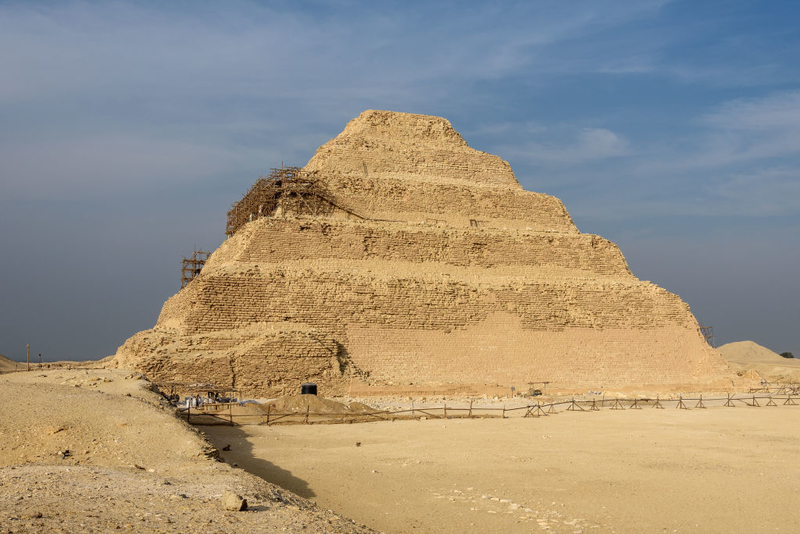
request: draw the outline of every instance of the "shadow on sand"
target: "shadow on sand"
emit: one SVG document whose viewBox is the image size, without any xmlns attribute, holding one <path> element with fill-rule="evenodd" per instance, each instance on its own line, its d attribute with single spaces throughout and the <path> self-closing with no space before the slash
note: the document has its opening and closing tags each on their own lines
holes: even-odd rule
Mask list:
<svg viewBox="0 0 800 534">
<path fill-rule="evenodd" d="M 220 452 L 221 457 L 230 465 L 237 464 L 238 467 L 267 481 L 307 499 L 313 498 L 317 495 L 311 490 L 307 482 L 295 476 L 290 472 L 256 455 L 253 445 L 247 440 L 248 435 L 240 426 L 214 425 L 196 426 Z M 229 451 L 222 450 L 227 446 L 231 447 Z"/>
</svg>

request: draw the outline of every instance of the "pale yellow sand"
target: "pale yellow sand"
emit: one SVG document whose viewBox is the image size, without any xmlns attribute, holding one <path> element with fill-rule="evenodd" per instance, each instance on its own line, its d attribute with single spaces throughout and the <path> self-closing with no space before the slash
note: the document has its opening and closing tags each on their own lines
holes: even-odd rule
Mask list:
<svg viewBox="0 0 800 534">
<path fill-rule="evenodd" d="M 403 421 L 351 425 L 210 427 L 202 429 L 220 447 L 231 444 L 225 459 L 364 524 L 389 532 L 648 532 L 800 532 L 800 453 L 800 405 L 774 407 L 645 410 L 566 412 L 540 419 Z"/>
<path fill-rule="evenodd" d="M 4 356 L 0 354 L 0 374 L 3 373 L 12 372 L 18 369 L 24 369 L 24 364 L 21 365 L 14 361 L 9 359 Z"/>
<path fill-rule="evenodd" d="M 800 380 L 800 359 L 786 359 L 767 348 L 750 341 L 742 341 L 725 344 L 717 349 L 735 370 L 754 370 L 768 380 L 787 380 L 796 381 Z"/>
<path fill-rule="evenodd" d="M 308 502 L 244 472 L 209 458 L 212 448 L 195 431 L 183 423 L 138 374 L 107 370 L 55 370 L 11 373 L 0 376 L 0 496 L 0 532 L 127 532 L 152 533 L 305 531 L 310 532 L 367 532 L 349 521 L 312 506 Z M 220 497 L 225 490 L 238 492 L 249 499 L 250 510 L 242 512 L 225 511 L 220 504 Z"/>
</svg>

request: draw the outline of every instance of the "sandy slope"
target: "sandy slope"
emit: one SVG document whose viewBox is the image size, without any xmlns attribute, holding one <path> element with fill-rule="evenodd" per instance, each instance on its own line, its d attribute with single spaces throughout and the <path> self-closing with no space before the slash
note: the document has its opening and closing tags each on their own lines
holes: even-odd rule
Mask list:
<svg viewBox="0 0 800 534">
<path fill-rule="evenodd" d="M 278 530 L 343 532 L 366 531 L 332 513 L 320 510 L 301 498 L 213 459 L 215 451 L 202 436 L 179 420 L 138 375 L 108 370 L 48 370 L 25 373 L 12 373 L 0 377 L 0 466 L 0 532 L 103 532 L 117 530 L 143 532 L 270 532 Z M 247 497 L 251 509 L 246 512 L 226 512 L 220 507 L 220 495 L 229 489 Z"/>
<path fill-rule="evenodd" d="M 21 368 L 18 363 L 13 361 L 0 354 L 0 373 L 5 373 L 14 371 L 18 368 Z"/>
<path fill-rule="evenodd" d="M 58 361 L 38 363 L 38 361 L 30 361 L 30 372 L 57 369 L 98 369 L 107 367 L 107 362 L 112 357 L 107 357 L 101 360 L 79 361 Z M 0 374 L 18 371 L 25 371 L 28 365 L 25 361 L 19 362 L 12 360 L 0 355 Z"/>
<path fill-rule="evenodd" d="M 501 533 L 543 532 L 590 533 L 675 533 L 798 532 L 800 513 L 796 499 L 800 486 L 800 405 L 726 408 L 566 412 L 540 419 L 444 420 L 386 422 L 350 425 L 207 427 L 205 433 L 219 446 L 231 444 L 225 458 L 318 503 L 381 530 L 398 533 L 443 532 Z"/>
<path fill-rule="evenodd" d="M 754 370 L 766 378 L 772 380 L 790 379 L 795 380 L 800 379 L 800 359 L 787 359 L 768 349 L 751 341 L 742 341 L 725 344 L 718 349 L 733 368 L 737 370 Z"/>
</svg>

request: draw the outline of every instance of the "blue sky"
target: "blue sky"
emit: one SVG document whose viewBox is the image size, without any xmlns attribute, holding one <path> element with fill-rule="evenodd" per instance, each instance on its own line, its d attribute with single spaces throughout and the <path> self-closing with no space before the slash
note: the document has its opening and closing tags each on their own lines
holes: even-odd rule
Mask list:
<svg viewBox="0 0 800 534">
<path fill-rule="evenodd" d="M 719 343 L 750 339 L 777 351 L 800 353 L 800 97 L 800 3 L 787 1 L 506 2 L 491 6 L 481 2 L 0 2 L 0 354 L 22 360 L 27 343 L 46 360 L 104 358 L 134 332 L 154 326 L 162 303 L 180 287 L 180 259 L 196 246 L 213 249 L 224 239 L 225 212 L 261 173 L 282 162 L 301 165 L 363 109 L 383 109 L 445 116 L 473 147 L 508 159 L 523 187 L 561 197 L 581 231 L 603 235 L 619 245 L 635 274 L 682 296 L 702 322 L 714 327 Z"/>
</svg>

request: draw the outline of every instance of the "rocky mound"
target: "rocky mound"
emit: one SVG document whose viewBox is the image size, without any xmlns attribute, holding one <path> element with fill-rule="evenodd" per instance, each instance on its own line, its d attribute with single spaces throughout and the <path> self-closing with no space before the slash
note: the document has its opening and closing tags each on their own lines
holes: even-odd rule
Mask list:
<svg viewBox="0 0 800 534">
<path fill-rule="evenodd" d="M 305 413 L 308 409 L 309 413 L 339 415 L 370 412 L 375 410 L 361 403 L 354 402 L 349 404 L 344 404 L 339 402 L 313 395 L 287 395 L 259 406 L 262 412 L 270 409 L 272 413 Z"/>
<path fill-rule="evenodd" d="M 734 342 L 723 345 L 718 349 L 728 361 L 743 364 L 752 363 L 781 364 L 786 362 L 787 360 L 771 350 L 752 341 L 742 341 L 738 342 Z"/>
<path fill-rule="evenodd" d="M 764 377 L 771 380 L 795 380 L 800 379 L 800 360 L 783 358 L 778 354 L 752 341 L 742 341 L 725 344 L 718 348 L 719 351 L 735 370 L 754 370 Z"/>
</svg>

